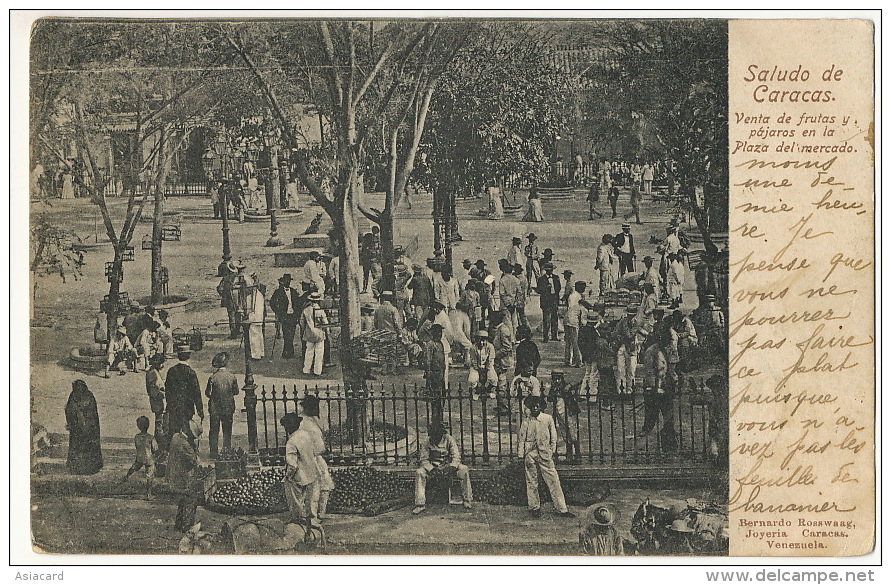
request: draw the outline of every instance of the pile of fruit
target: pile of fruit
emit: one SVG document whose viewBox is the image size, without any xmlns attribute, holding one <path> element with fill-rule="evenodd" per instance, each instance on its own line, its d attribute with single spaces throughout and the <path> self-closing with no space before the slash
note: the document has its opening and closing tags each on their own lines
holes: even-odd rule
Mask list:
<svg viewBox="0 0 891 585">
<path fill-rule="evenodd" d="M 222 513 L 233 514 L 257 514 L 281 512 L 287 509 L 282 483 L 286 470 L 282 467 L 268 469 L 242 477 L 229 484 L 221 485 L 212 493 L 208 502 L 208 508 Z"/>
<path fill-rule="evenodd" d="M 411 494 L 411 486 L 395 474 L 364 466 L 362 467 L 351 467 L 332 471 L 335 488 L 331 494 L 329 502 L 329 510 L 333 512 L 355 512 L 368 510 L 369 506 L 402 499 Z"/>
<path fill-rule="evenodd" d="M 515 461 L 500 469 L 490 478 L 474 482 L 473 490 L 475 500 L 496 505 L 527 505 L 525 473 L 523 461 Z M 539 485 L 539 494 L 542 502 L 550 502 L 550 495 L 544 482 L 540 480 Z"/>
</svg>

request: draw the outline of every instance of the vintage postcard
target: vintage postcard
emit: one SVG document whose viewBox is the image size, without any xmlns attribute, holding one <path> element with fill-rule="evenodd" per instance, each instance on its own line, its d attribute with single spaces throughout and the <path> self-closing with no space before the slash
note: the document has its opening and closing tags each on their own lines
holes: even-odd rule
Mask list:
<svg viewBox="0 0 891 585">
<path fill-rule="evenodd" d="M 867 19 L 648 18 L 501 18 L 496 14 L 471 17 L 280 15 L 83 13 L 16 15 L 26 57 L 28 158 L 18 170 L 29 193 L 27 303 L 30 392 L 14 398 L 30 421 L 28 541 L 18 543 L 49 564 L 60 555 L 457 555 L 663 557 L 850 557 L 871 553 L 876 541 L 875 22 Z"/>
</svg>

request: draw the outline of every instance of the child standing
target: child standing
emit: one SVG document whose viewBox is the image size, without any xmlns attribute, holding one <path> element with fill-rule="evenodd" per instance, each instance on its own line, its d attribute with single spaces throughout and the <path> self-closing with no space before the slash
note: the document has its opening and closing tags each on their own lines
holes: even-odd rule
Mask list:
<svg viewBox="0 0 891 585">
<path fill-rule="evenodd" d="M 144 467 L 147 484 L 146 499 L 152 499 L 152 489 L 153 479 L 155 475 L 155 455 L 158 451 L 158 447 L 154 437 L 148 433 L 149 423 L 148 417 L 144 416 L 139 416 L 136 421 L 136 425 L 140 432 L 134 438 L 134 443 L 136 451 L 136 460 L 128 471 L 123 481 L 127 481 L 133 473 Z"/>
<path fill-rule="evenodd" d="M 529 415 L 523 421 L 520 428 L 518 445 L 524 460 L 528 508 L 531 516 L 538 519 L 541 515 L 538 487 L 540 474 L 548 488 L 559 516 L 569 518 L 576 517 L 567 507 L 557 471 L 554 464 L 554 454 L 557 442 L 557 431 L 553 418 L 542 411 L 542 397 L 527 396 L 524 401 L 524 405 L 529 411 Z"/>
</svg>

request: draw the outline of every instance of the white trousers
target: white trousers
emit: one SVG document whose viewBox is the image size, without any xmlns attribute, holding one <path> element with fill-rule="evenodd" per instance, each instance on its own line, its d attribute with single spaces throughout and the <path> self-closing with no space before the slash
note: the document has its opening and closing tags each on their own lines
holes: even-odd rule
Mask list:
<svg viewBox="0 0 891 585">
<path fill-rule="evenodd" d="M 525 455 L 524 459 L 528 509 L 533 510 L 540 510 L 540 502 L 538 490 L 539 482 L 538 478 L 539 472 L 549 491 L 557 512 L 562 513 L 568 511 L 558 474 L 554 463 L 552 454 L 535 450 Z"/>
<path fill-rule="evenodd" d="M 619 349 L 617 354 L 616 375 L 616 379 L 617 391 L 627 393 L 632 392 L 638 357 L 636 351 L 629 351 L 624 344 Z"/>
<path fill-rule="evenodd" d="M 306 342 L 306 347 L 304 356 L 303 371 L 304 374 L 309 374 L 311 369 L 315 375 L 321 375 L 323 370 L 324 354 L 324 340 L 317 342 Z"/>
</svg>

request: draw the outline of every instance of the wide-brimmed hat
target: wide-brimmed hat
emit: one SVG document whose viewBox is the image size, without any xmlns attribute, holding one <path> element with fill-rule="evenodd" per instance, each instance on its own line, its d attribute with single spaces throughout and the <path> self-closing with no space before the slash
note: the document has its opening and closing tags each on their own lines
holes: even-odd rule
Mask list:
<svg viewBox="0 0 891 585">
<path fill-rule="evenodd" d="M 551 248 L 547 248 L 542 252 L 543 256 L 553 256 L 554 254 L 553 250 Z"/>
<path fill-rule="evenodd" d="M 290 283 L 293 279 L 291 274 L 289 273 L 285 273 L 277 280 L 280 282 Z"/>
<path fill-rule="evenodd" d="M 533 232 L 531 232 L 525 237 L 531 241 L 536 240 L 537 238 L 536 234 Z"/>
<path fill-rule="evenodd" d="M 212 367 L 217 368 L 221 368 L 227 365 L 229 360 L 229 356 L 227 352 L 221 352 L 216 354 L 212 360 Z"/>
<path fill-rule="evenodd" d="M 481 338 L 488 338 L 489 334 L 487 330 L 483 329 L 482 329 L 476 333 L 476 337 Z"/>
<path fill-rule="evenodd" d="M 623 223 L 621 227 L 623 229 L 630 229 L 630 227 L 631 227 L 629 223 Z"/>
<path fill-rule="evenodd" d="M 310 394 L 305 396 L 298 402 L 305 407 L 310 406 L 314 406 L 318 407 L 320 401 L 318 397 L 314 395 Z"/>
<path fill-rule="evenodd" d="M 323 297 L 321 293 L 317 291 L 310 293 L 308 297 L 309 300 L 314 301 L 321 300 Z"/>
<path fill-rule="evenodd" d="M 292 427 L 297 426 L 302 419 L 300 416 L 295 413 L 286 413 L 279 421 L 282 426 L 288 427 Z"/>
<path fill-rule="evenodd" d="M 671 524 L 666 526 L 667 529 L 674 532 L 685 533 L 691 533 L 695 530 L 690 526 L 686 520 L 680 518 L 675 520 Z"/>
<path fill-rule="evenodd" d="M 437 300 L 434 300 L 430 306 L 434 308 L 445 309 L 445 305 L 441 302 Z"/>
<path fill-rule="evenodd" d="M 563 275 L 572 275 L 574 274 L 572 270 L 567 269 L 562 272 Z"/>
<path fill-rule="evenodd" d="M 486 262 L 481 259 L 478 259 L 474 264 L 479 267 L 486 266 Z"/>
<path fill-rule="evenodd" d="M 600 503 L 592 506 L 587 509 L 585 513 L 584 518 L 587 523 L 602 526 L 610 526 L 617 523 L 619 515 L 618 511 L 608 504 Z"/>
</svg>

